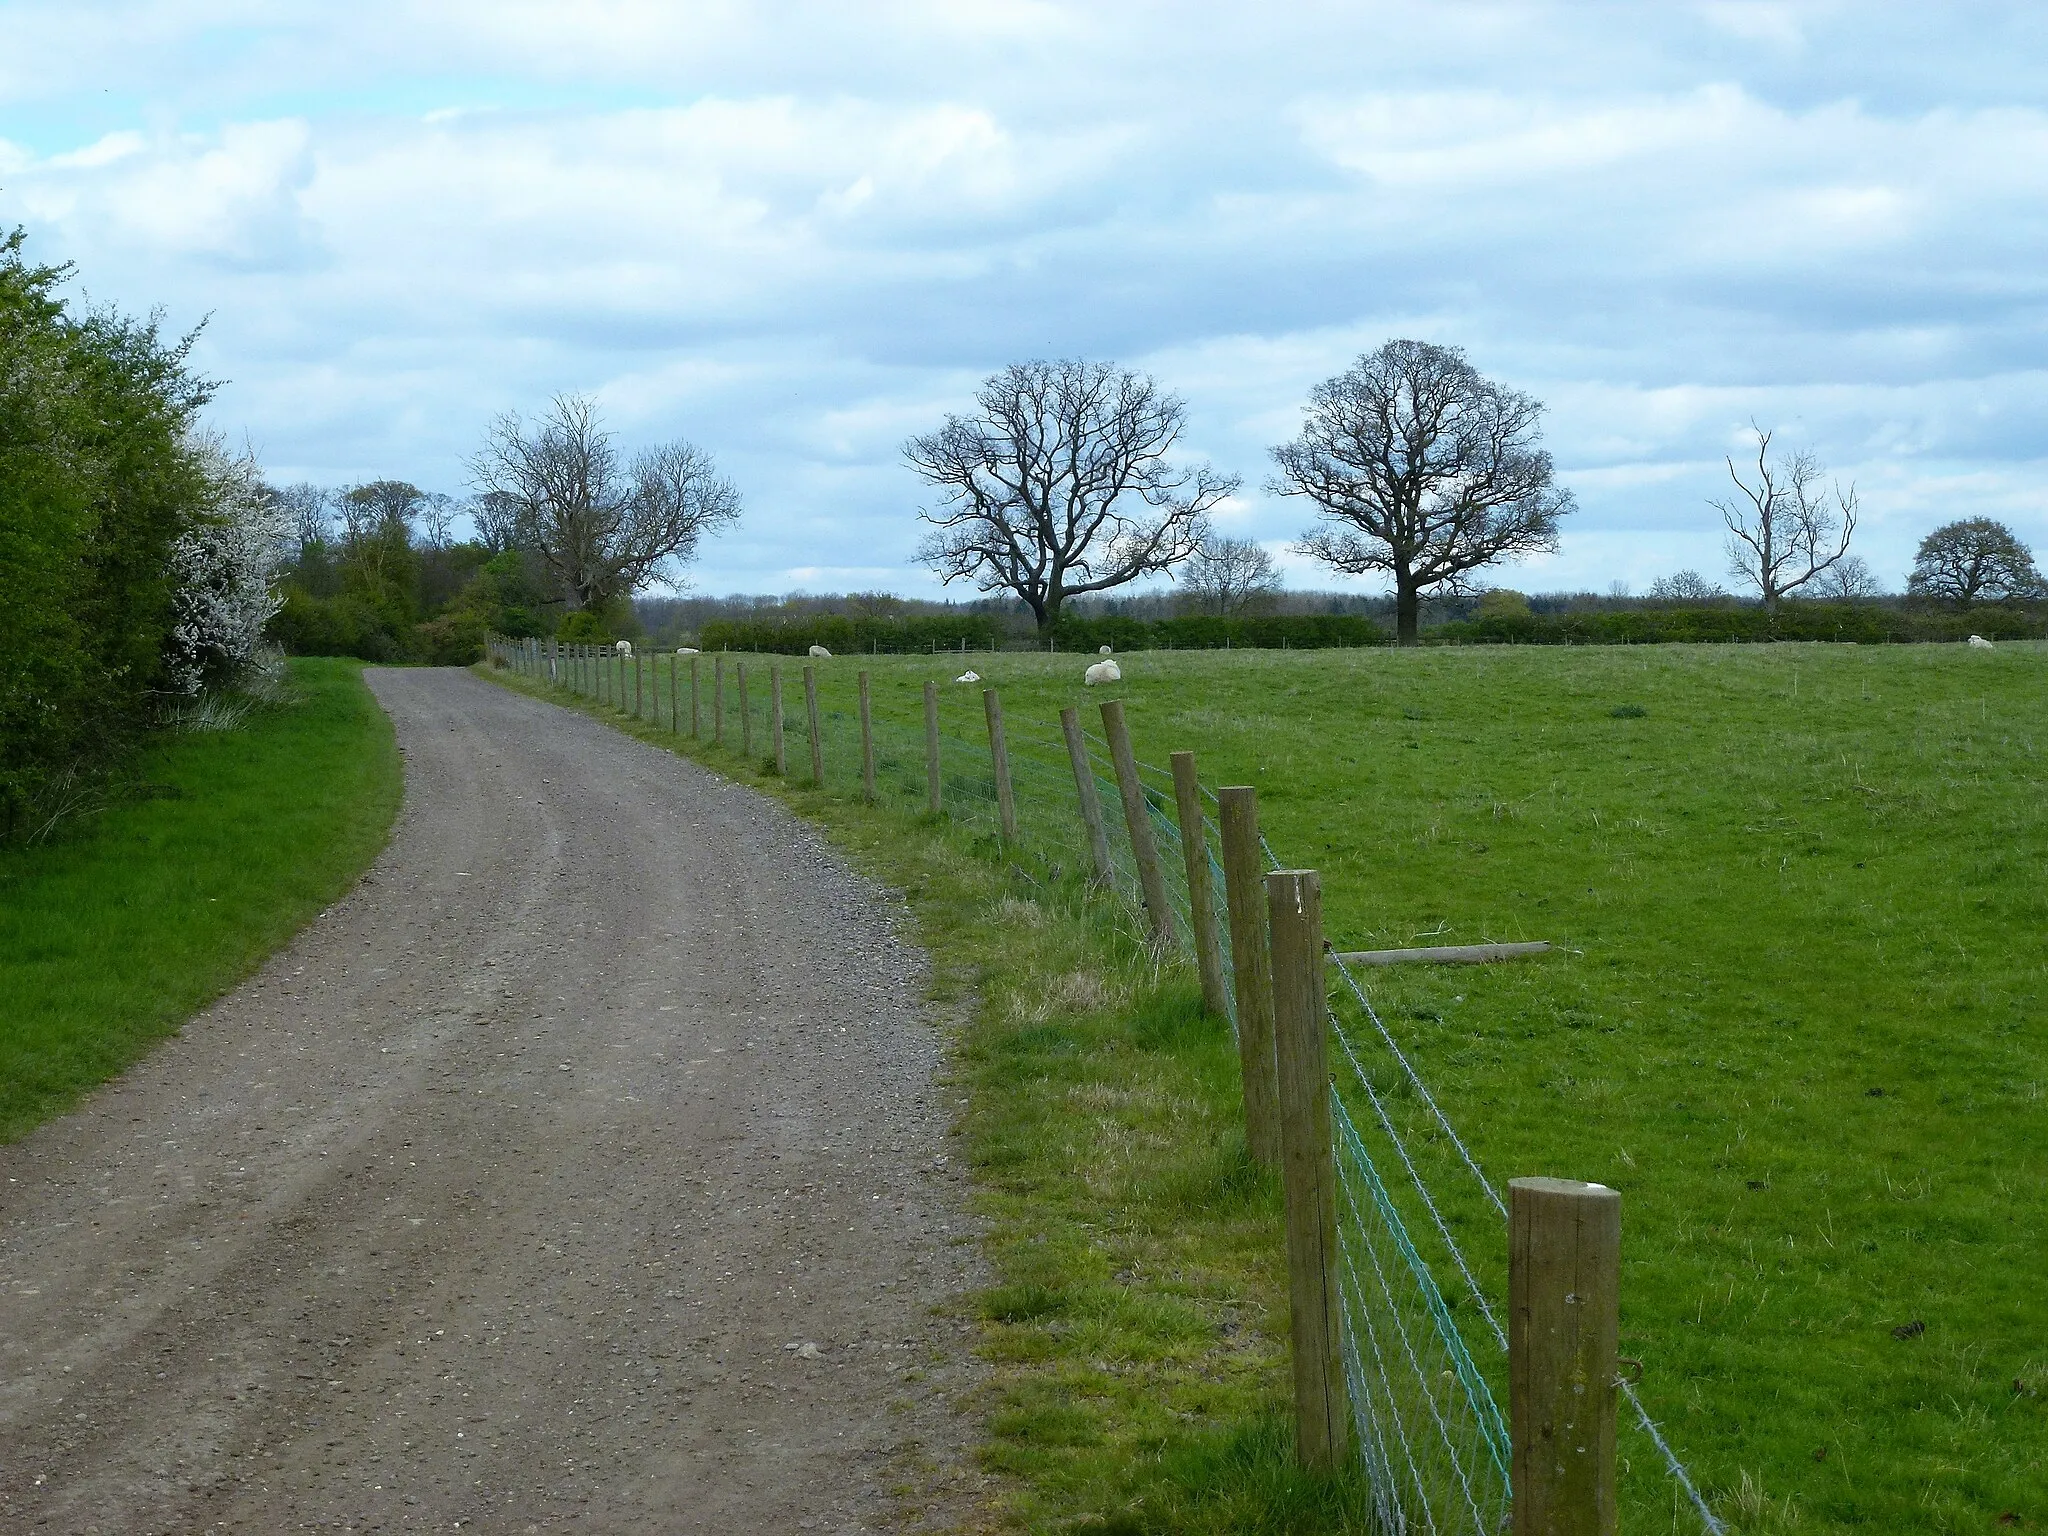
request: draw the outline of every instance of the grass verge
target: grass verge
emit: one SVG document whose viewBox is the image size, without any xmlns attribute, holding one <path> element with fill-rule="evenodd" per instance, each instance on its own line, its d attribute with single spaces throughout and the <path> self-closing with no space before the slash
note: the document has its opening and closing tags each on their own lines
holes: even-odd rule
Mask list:
<svg viewBox="0 0 2048 1536">
<path fill-rule="evenodd" d="M 501 671 L 492 679 L 576 709 L 778 797 L 825 828 L 864 869 L 905 892 L 933 964 L 934 997 L 966 1018 L 951 1061 L 970 1098 L 960 1127 L 975 1170 L 995 1283 L 978 1300 L 992 1375 L 982 1409 L 988 1428 L 983 1460 L 1007 1476 L 1006 1518 L 1040 1531 L 1313 1533 L 1366 1530 L 1365 1488 L 1355 1477 L 1311 1478 L 1292 1466 L 1278 1183 L 1250 1162 L 1243 1139 L 1235 1049 L 1225 1023 L 1202 1015 L 1197 985 L 1185 965 L 1157 963 L 1108 907 L 1065 879 L 1047 883 L 1004 861 L 999 845 L 942 820 L 904 816 L 773 776 L 760 758 L 698 743 Z"/>
<path fill-rule="evenodd" d="M 54 843 L 0 854 L 0 1139 L 13 1140 L 126 1067 L 198 1009 L 245 977 L 313 915 L 349 887 L 382 847 L 399 804 L 402 774 L 390 725 L 363 683 L 359 662 L 303 659 L 290 663 L 291 701 L 255 709 L 236 730 L 175 733 L 152 745 L 139 765 L 142 792 Z"/>
<path fill-rule="evenodd" d="M 1645 1361 L 1644 1395 L 1725 1517 L 1740 1531 L 2048 1529 L 2048 1307 L 2036 1278 L 2048 1241 L 2044 866 L 2048 866 L 2048 647 L 1691 646 L 1135 654 L 1124 658 L 1123 697 L 1141 759 L 1196 746 L 1206 783 L 1253 783 L 1278 857 L 1322 870 L 1328 931 L 1341 948 L 1551 938 L 1561 951 L 1527 965 L 1374 973 L 1376 1003 L 1496 1178 L 1539 1171 L 1600 1180 L 1625 1194 L 1624 1352 Z M 925 679 L 939 679 L 944 729 L 970 744 L 981 738 L 981 687 L 950 682 L 968 663 L 1002 694 L 1012 750 L 1058 759 L 1056 711 L 1101 698 L 1079 684 L 1084 657 L 1006 656 L 838 658 L 817 668 L 827 721 L 851 717 L 858 669 L 871 670 L 877 721 L 916 738 Z M 1624 1520 L 1630 1530 L 1693 1530 L 1641 1436 L 1624 1437 Z M 1500 1225 L 1447 1165 L 1437 1190 L 1490 1292 L 1504 1292 Z M 1133 1000 L 1108 1038 L 1134 1049 L 1149 1005 Z M 830 777 L 852 777 L 844 727 L 828 740 Z M 1087 1138 L 1058 1178 L 1093 1178 Z"/>
</svg>

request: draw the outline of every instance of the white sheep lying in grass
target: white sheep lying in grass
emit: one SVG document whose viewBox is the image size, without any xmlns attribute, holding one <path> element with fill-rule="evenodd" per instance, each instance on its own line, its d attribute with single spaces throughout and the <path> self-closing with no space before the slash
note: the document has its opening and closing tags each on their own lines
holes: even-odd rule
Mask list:
<svg viewBox="0 0 2048 1536">
<path fill-rule="evenodd" d="M 826 647 L 816 644 L 811 644 L 807 653 L 810 658 L 821 658 L 828 659 L 833 655 Z"/>
<path fill-rule="evenodd" d="M 1105 644 L 1098 647 L 1098 655 L 1106 657 L 1112 655 L 1112 646 Z"/>
<path fill-rule="evenodd" d="M 1967 644 L 1972 648 L 1989 650 L 1995 648 L 1992 642 L 1978 634 L 1971 634 L 1968 638 Z"/>
<path fill-rule="evenodd" d="M 968 684 L 980 681 L 979 675 L 970 669 L 955 679 L 956 683 Z"/>
<path fill-rule="evenodd" d="M 1120 668 L 1114 660 L 1103 660 L 1089 666 L 1084 673 L 1084 684 L 1091 687 L 1100 684 L 1114 683 L 1121 680 Z"/>
<path fill-rule="evenodd" d="M 685 646 L 678 648 L 676 654 L 680 656 L 692 656 L 700 654 L 698 648 Z"/>
<path fill-rule="evenodd" d="M 621 639 L 615 642 L 614 647 L 616 654 L 622 658 L 629 658 L 634 654 L 631 641 Z"/>
</svg>

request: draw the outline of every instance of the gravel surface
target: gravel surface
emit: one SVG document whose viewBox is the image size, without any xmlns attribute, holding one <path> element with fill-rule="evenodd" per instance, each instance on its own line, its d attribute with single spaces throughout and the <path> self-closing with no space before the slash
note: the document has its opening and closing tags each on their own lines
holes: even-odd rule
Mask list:
<svg viewBox="0 0 2048 1536">
<path fill-rule="evenodd" d="M 962 1296 L 979 1281 L 939 1042 L 900 900 L 851 872 L 810 828 L 767 800 L 587 718 L 453 670 L 369 672 L 406 755 L 406 803 L 391 844 L 363 882 L 243 985 L 80 1109 L 0 1152 L 0 1529 L 108 1533 L 324 1530 L 863 1531 L 972 1524 L 983 1497 L 957 1398 L 973 1384 Z"/>
</svg>

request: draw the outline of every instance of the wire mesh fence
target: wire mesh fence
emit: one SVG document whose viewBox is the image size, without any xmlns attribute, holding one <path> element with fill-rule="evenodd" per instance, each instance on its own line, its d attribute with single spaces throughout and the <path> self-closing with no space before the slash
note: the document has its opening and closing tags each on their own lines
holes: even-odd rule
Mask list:
<svg viewBox="0 0 2048 1536">
<path fill-rule="evenodd" d="M 1336 957 L 1330 1006 L 1332 1158 L 1336 1179 L 1343 1366 L 1356 1447 L 1383 1533 L 1500 1533 L 1510 1524 L 1512 1447 L 1502 1404 L 1510 1336 L 1472 1253 L 1502 1253 L 1507 1206 L 1352 970 Z M 772 773 L 779 724 L 783 772 L 800 784 L 819 766 L 824 786 L 863 786 L 870 763 L 875 803 L 905 817 L 931 817 L 935 779 L 939 819 L 965 829 L 1037 885 L 1088 884 L 1105 892 L 1134 937 L 1188 953 L 1196 932 L 1184 839 L 1198 834 L 1215 934 L 1230 931 L 1214 791 L 1201 787 L 1197 818 L 1184 829 L 1172 772 L 1135 759 L 1132 793 L 1154 851 L 1167 912 L 1156 926 L 1146 908 L 1146 881 L 1109 740 L 1083 731 L 1084 782 L 1078 783 L 1063 735 L 1044 721 L 1005 723 L 1014 829 L 1006 836 L 996 757 L 988 734 L 940 728 L 935 734 L 882 717 L 868 721 L 841 707 L 816 710 L 816 757 L 799 661 L 667 656 L 643 662 L 595 647 L 555 650 L 529 643 L 493 642 L 493 654 L 537 678 L 668 730 L 711 738 L 722 713 L 724 745 Z M 1675 1524 L 1719 1536 L 1725 1529 L 1628 1381 L 1618 1382 L 1632 1433 L 1643 1436 L 1671 1481 Z M 1092 795 L 1107 854 L 1107 871 L 1097 871 L 1081 795 Z M 1232 945 L 1221 943 L 1224 1012 L 1238 1029 Z M 1261 835 L 1264 869 L 1283 864 Z"/>
</svg>

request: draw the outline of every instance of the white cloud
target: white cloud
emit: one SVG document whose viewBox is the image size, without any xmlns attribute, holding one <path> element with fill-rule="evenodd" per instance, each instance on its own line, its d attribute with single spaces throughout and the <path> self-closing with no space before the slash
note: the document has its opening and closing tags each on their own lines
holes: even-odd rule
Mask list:
<svg viewBox="0 0 2048 1536">
<path fill-rule="evenodd" d="M 1720 562 L 1705 495 L 1749 418 L 1777 423 L 1864 488 L 1872 563 L 1899 569 L 1927 520 L 1982 509 L 2048 539 L 2048 384 L 2041 375 L 2048 115 L 1985 11 L 1809 5 L 1111 5 L 903 0 L 871 6 L 369 0 L 348 9 L 259 0 L 18 1 L 0 10 L 0 223 L 26 222 L 37 258 L 75 259 L 92 294 L 187 325 L 210 313 L 201 364 L 232 381 L 215 407 L 223 426 L 252 434 L 280 473 L 339 480 L 389 472 L 452 489 L 485 421 L 565 389 L 596 390 L 622 436 L 688 435 L 715 450 L 749 495 L 749 522 L 709 554 L 703 584 L 719 590 L 797 579 L 923 588 L 910 560 L 920 488 L 899 463 L 901 440 L 967 403 L 982 374 L 1019 355 L 1112 355 L 1148 368 L 1190 401 L 1187 451 L 1246 476 L 1230 529 L 1283 547 L 1307 518 L 1261 492 L 1269 445 L 1294 433 L 1306 390 L 1391 334 L 1444 340 L 1548 403 L 1549 446 L 1582 503 L 1560 553 L 1512 578 L 1587 587 Z M 1292 579 L 1328 581 L 1289 556 Z"/>
</svg>

